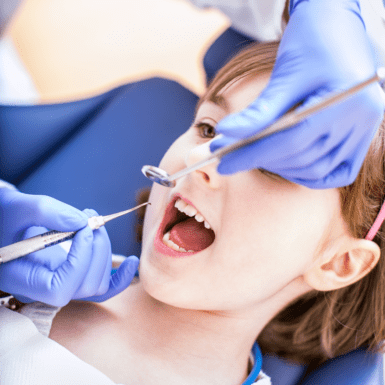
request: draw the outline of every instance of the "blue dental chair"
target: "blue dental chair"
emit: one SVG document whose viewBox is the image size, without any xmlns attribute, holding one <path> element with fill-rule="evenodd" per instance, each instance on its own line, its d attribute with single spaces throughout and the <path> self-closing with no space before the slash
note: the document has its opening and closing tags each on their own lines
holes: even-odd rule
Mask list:
<svg viewBox="0 0 385 385">
<path fill-rule="evenodd" d="M 89 99 L 57 105 L 25 106 L 0 106 L 0 178 L 15 184 L 22 192 L 49 195 L 81 209 L 94 207 L 102 216 L 135 206 L 135 191 L 151 185 L 139 171 L 144 164 L 157 165 L 170 143 L 188 128 L 193 119 L 195 104 L 199 98 L 175 82 L 158 78 L 153 78 L 117 88 L 106 93 Z M 263 369 L 271 378 L 274 385 L 384 385 L 382 354 L 370 354 L 360 348 L 348 354 L 330 360 L 309 373 L 306 366 L 294 365 L 278 357 L 266 355 L 263 360 Z M 208 81 L 212 79 L 218 69 L 232 56 L 253 40 L 229 28 L 210 48 L 203 59 Z M 135 215 L 118 218 L 106 225 L 114 253 L 140 255 L 140 244 L 135 241 L 134 233 Z"/>
<path fill-rule="evenodd" d="M 48 195 L 81 209 L 94 208 L 101 216 L 127 209 L 136 205 L 135 192 L 151 184 L 141 173 L 141 167 L 146 164 L 157 165 L 172 142 L 187 129 L 192 121 L 197 97 L 177 83 L 164 79 L 154 78 L 123 86 L 91 99 L 57 105 L 0 107 L 0 178 L 14 184 L 24 193 Z M 140 245 L 135 239 L 134 231 L 136 220 L 135 213 L 111 221 L 106 226 L 111 240 L 113 252 L 117 254 L 130 255 L 140 255 Z"/>
</svg>

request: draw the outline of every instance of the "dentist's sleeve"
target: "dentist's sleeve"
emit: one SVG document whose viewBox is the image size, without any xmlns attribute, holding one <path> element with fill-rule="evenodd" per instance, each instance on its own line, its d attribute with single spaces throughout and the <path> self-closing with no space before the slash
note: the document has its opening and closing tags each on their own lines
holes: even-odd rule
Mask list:
<svg viewBox="0 0 385 385">
<path fill-rule="evenodd" d="M 40 333 L 34 323 L 27 317 L 4 307 L 0 307 L 0 384 L 9 385 L 79 385 L 117 385 L 95 368 L 81 360 L 59 344 Z"/>
<path fill-rule="evenodd" d="M 365 22 L 366 27 L 366 31 L 369 37 L 370 42 L 372 46 L 375 59 L 377 67 L 384 66 L 385 64 L 385 0 L 360 0 L 361 10 L 362 15 Z"/>
<path fill-rule="evenodd" d="M 254 39 L 261 41 L 269 41 L 278 40 L 282 33 L 282 16 L 284 9 L 286 0 L 201 0 L 190 0 L 190 2 L 200 8 L 216 8 L 223 12 L 226 16 L 230 18 L 233 27 L 240 32 Z"/>
</svg>

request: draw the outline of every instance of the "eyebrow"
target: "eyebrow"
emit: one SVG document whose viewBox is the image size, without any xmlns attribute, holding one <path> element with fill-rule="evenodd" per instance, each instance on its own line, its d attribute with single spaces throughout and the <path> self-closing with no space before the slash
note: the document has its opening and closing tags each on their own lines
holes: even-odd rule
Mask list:
<svg viewBox="0 0 385 385">
<path fill-rule="evenodd" d="M 230 110 L 229 105 L 226 99 L 226 98 L 221 95 L 216 95 L 214 94 L 209 97 L 208 101 L 212 102 L 227 111 L 229 111 Z"/>
</svg>

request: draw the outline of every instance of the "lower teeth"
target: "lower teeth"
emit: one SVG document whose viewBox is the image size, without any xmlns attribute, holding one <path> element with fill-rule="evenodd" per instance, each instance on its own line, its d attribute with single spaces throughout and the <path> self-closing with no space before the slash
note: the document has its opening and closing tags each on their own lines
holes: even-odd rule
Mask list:
<svg viewBox="0 0 385 385">
<path fill-rule="evenodd" d="M 170 239 L 170 231 L 163 235 L 163 243 L 170 248 L 176 251 L 183 252 L 193 252 L 193 250 L 189 250 L 187 251 L 176 244 Z"/>
</svg>

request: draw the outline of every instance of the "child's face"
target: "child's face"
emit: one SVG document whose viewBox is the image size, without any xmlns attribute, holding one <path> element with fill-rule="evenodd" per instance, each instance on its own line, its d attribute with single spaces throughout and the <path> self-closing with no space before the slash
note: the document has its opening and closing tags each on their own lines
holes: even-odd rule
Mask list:
<svg viewBox="0 0 385 385">
<path fill-rule="evenodd" d="M 147 210 L 144 229 L 143 246 L 140 267 L 140 277 L 146 291 L 158 300 L 177 307 L 206 310 L 242 310 L 261 303 L 284 289 L 289 291 L 292 285 L 306 286 L 303 275 L 318 255 L 319 248 L 332 224 L 334 230 L 343 229 L 338 190 L 313 190 L 292 183 L 273 175 L 257 170 L 226 176 L 218 175 L 215 163 L 176 181 L 176 186 L 171 189 L 154 183 L 150 198 L 151 205 Z M 160 167 L 172 174 L 208 156 L 212 127 L 228 114 L 240 111 L 256 98 L 267 83 L 268 75 L 240 80 L 220 93 L 226 103 L 217 104 L 207 101 L 202 104 L 191 128 L 174 142 L 161 161 Z M 176 252 L 161 240 L 176 218 L 177 209 L 169 209 L 178 198 L 191 203 L 210 225 L 215 235 L 213 243 L 199 252 Z M 187 228 L 171 229 L 172 237 L 177 245 L 181 238 L 189 249 L 197 250 L 209 243 L 213 233 L 202 227 L 197 230 L 194 218 Z M 188 227 L 204 239 L 198 243 L 188 232 Z"/>
</svg>

